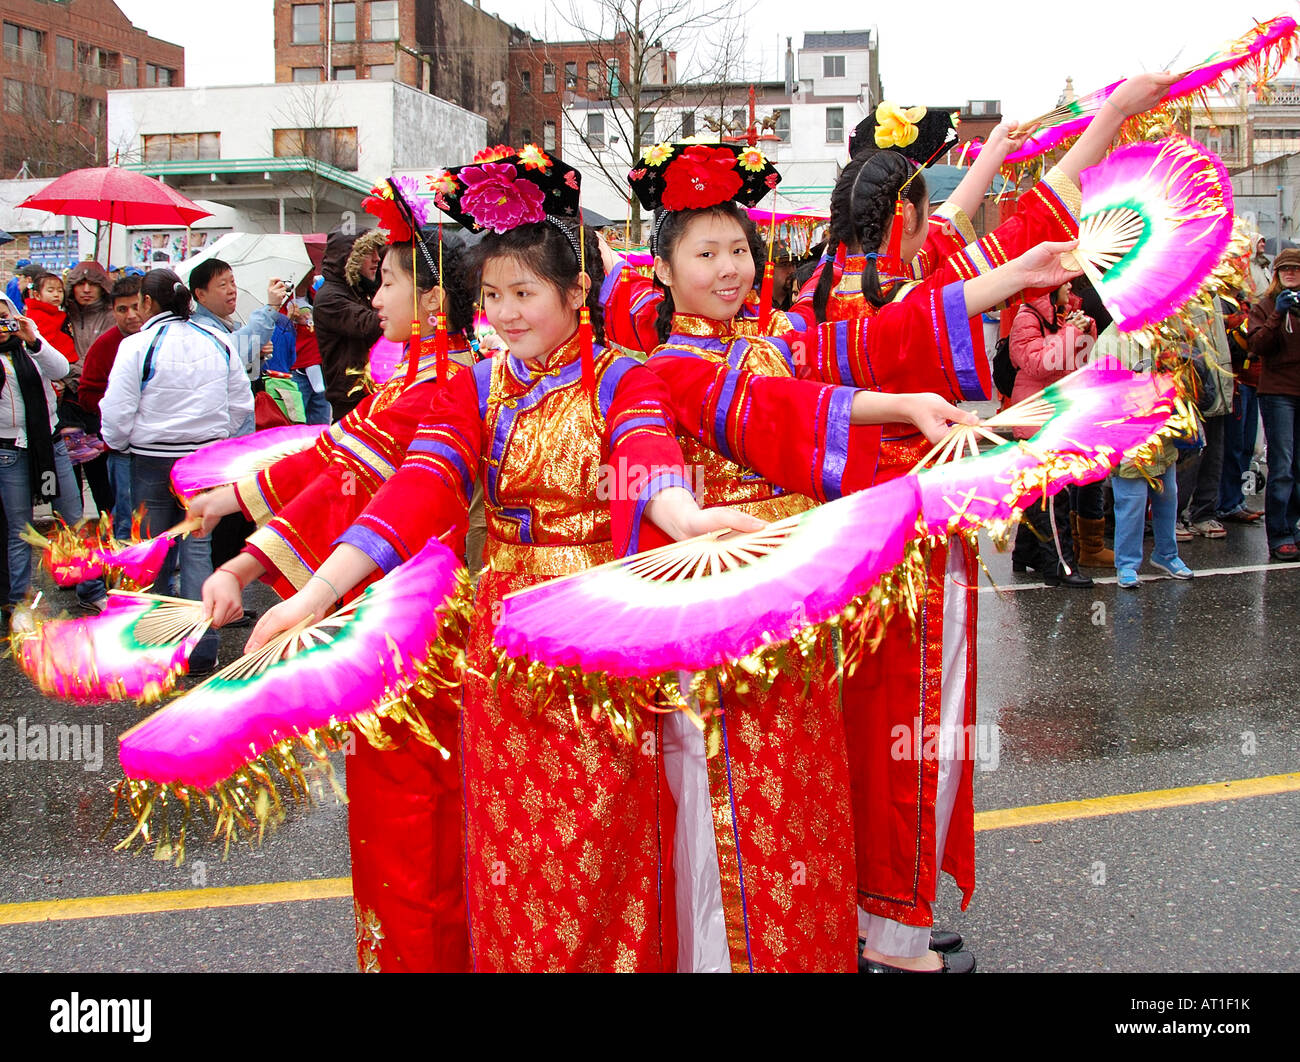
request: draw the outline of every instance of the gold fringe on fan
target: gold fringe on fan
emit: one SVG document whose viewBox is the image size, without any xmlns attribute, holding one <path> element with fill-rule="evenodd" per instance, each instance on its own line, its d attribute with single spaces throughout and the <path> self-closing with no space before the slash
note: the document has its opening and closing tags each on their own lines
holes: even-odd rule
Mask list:
<svg viewBox="0 0 1300 1062">
<path fill-rule="evenodd" d="M 346 754 L 357 734 L 383 752 L 397 745 L 383 723 L 394 724 L 447 758 L 451 755 L 435 735 L 419 706 L 420 699 L 451 695 L 462 683 L 466 667 L 465 645 L 473 612 L 468 576 L 464 569 L 457 572 L 457 589 L 440 607 L 438 636 L 423 661 L 403 656 L 390 639 L 391 660 L 410 676 L 387 689 L 374 709 L 345 722 L 336 720 L 280 741 L 213 786 L 203 789 L 187 785 L 123 778 L 111 787 L 115 794 L 113 812 L 101 836 L 106 836 L 124 807 L 135 826 L 114 850 L 135 849 L 137 855 L 152 844 L 155 859 L 184 862 L 186 836 L 196 811 L 212 822 L 212 839 L 223 839 L 223 861 L 236 839 L 260 844 L 268 828 L 274 829 L 286 817 L 282 789 L 295 803 L 313 804 L 312 782 L 327 781 L 339 802 L 348 802 L 328 755 L 341 749 Z"/>
</svg>

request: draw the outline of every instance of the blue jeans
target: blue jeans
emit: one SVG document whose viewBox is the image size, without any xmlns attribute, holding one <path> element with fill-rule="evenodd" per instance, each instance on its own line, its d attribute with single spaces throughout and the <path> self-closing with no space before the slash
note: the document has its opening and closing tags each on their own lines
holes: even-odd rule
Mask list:
<svg viewBox="0 0 1300 1062">
<path fill-rule="evenodd" d="M 311 425 L 315 424 L 326 425 L 331 424 L 332 410 L 323 390 L 318 393 L 312 389 L 310 380 L 307 373 L 303 370 L 293 370 L 292 376 L 302 396 L 306 415 L 305 423 Z"/>
<path fill-rule="evenodd" d="M 1145 480 L 1127 478 L 1117 475 L 1112 477 L 1115 522 L 1114 545 L 1116 569 L 1137 571 L 1143 560 L 1143 541 L 1147 500 L 1150 496 L 1154 545 L 1152 560 L 1167 566 L 1179 558 L 1175 527 L 1178 507 L 1177 464 L 1172 464 L 1158 480 L 1162 485 L 1161 491 L 1151 490 Z"/>
<path fill-rule="evenodd" d="M 1259 405 L 1255 388 L 1240 383 L 1235 394 L 1232 413 L 1225 421 L 1224 453 L 1218 507 L 1220 515 L 1235 512 L 1246 503 L 1242 487 L 1244 475 L 1250 465 L 1256 442 L 1259 419 Z"/>
<path fill-rule="evenodd" d="M 155 537 L 183 520 L 185 512 L 171 490 L 170 475 L 176 459 L 131 455 L 133 499 L 144 507 L 142 537 Z M 179 565 L 179 597 L 194 600 L 201 600 L 203 582 L 213 573 L 210 538 L 191 534 L 182 538 L 171 547 L 155 581 L 154 587 L 163 594 L 170 592 L 173 574 Z M 215 663 L 220 639 L 213 629 L 205 633 L 190 657 L 191 669 L 205 669 Z"/>
<path fill-rule="evenodd" d="M 134 509 L 131 479 L 131 458 L 129 454 L 109 451 L 106 456 L 109 480 L 114 492 L 114 504 L 112 514 L 113 535 L 121 541 L 129 540 Z"/>
<path fill-rule="evenodd" d="M 1266 438 L 1268 474 L 1265 497 L 1265 523 L 1269 550 L 1296 542 L 1296 525 L 1300 517 L 1300 448 L 1297 444 L 1297 431 L 1300 427 L 1297 410 L 1300 405 L 1300 398 L 1286 395 L 1260 394 L 1258 398 Z"/>
<path fill-rule="evenodd" d="M 33 509 L 28 458 L 28 451 L 24 449 L 0 449 L 0 501 L 3 505 L 8 528 L 7 553 L 9 568 L 8 605 L 18 604 L 24 600 L 30 587 L 32 570 L 32 548 L 19 537 L 33 519 Z M 54 459 L 57 493 L 53 501 L 54 510 L 69 526 L 83 519 L 83 506 L 74 471 L 63 441 L 58 438 L 54 444 Z M 104 580 L 97 578 L 77 584 L 76 591 L 79 600 L 88 604 L 106 595 Z"/>
</svg>

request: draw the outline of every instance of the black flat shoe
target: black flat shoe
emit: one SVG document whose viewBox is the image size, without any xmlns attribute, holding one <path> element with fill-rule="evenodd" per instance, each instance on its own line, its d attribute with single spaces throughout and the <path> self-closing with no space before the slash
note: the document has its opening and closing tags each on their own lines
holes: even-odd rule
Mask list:
<svg viewBox="0 0 1300 1062">
<path fill-rule="evenodd" d="M 225 628 L 246 628 L 252 626 L 258 617 L 258 611 L 250 609 L 245 609 L 240 619 L 225 624 Z"/>
<path fill-rule="evenodd" d="M 930 936 L 930 949 L 942 953 L 952 953 L 961 950 L 963 943 L 963 937 L 959 934 L 952 931 L 932 930 Z"/>
<path fill-rule="evenodd" d="M 943 965 L 939 971 L 914 971 L 871 960 L 861 956 L 859 958 L 859 973 L 973 973 L 976 969 L 976 961 L 972 953 L 964 951 L 957 951 L 949 953 L 939 952 Z"/>
</svg>

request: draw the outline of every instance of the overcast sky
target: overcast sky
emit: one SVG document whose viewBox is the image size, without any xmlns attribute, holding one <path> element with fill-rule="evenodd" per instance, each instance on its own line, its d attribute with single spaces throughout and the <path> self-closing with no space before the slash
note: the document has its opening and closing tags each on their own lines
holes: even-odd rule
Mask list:
<svg viewBox="0 0 1300 1062">
<path fill-rule="evenodd" d="M 971 99 L 1001 99 L 1005 115 L 1024 119 L 1054 105 L 1068 73 L 1081 93 L 1130 73 L 1199 60 L 1247 28 L 1251 17 L 1263 19 L 1294 11 L 1294 4 L 1271 0 L 1262 11 L 1224 0 L 1161 0 L 1155 3 L 1113 0 L 1068 5 L 974 4 L 967 0 L 915 0 L 884 5 L 852 5 L 840 0 L 755 0 L 748 18 L 748 51 L 758 77 L 779 80 L 787 35 L 798 49 L 804 31 L 878 28 L 882 77 L 887 97 L 903 104 L 956 105 Z M 179 4 L 172 0 L 117 0 L 119 7 L 140 29 L 186 47 L 186 83 L 193 86 L 274 81 L 272 0 L 224 0 L 219 4 Z M 570 40 L 576 35 L 556 15 L 557 8 L 568 11 L 568 0 L 482 0 L 483 8 L 539 36 Z M 575 0 L 581 9 L 597 10 L 599 0 Z"/>
</svg>

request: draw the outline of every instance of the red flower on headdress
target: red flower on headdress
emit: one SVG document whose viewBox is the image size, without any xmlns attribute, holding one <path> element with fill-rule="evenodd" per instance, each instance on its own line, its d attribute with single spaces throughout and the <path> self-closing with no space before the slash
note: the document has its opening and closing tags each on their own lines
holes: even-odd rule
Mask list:
<svg viewBox="0 0 1300 1062">
<path fill-rule="evenodd" d="M 473 163 L 495 162 L 515 154 L 514 149 L 507 145 L 497 145 L 480 150 L 473 157 Z"/>
<path fill-rule="evenodd" d="M 480 166 L 468 166 L 460 171 L 460 178 L 466 188 L 460 199 L 460 208 L 480 226 L 502 233 L 526 223 L 540 222 L 545 219 L 544 194 L 537 185 L 526 179 L 517 179 L 518 172 L 513 164 L 488 162 Z"/>
<path fill-rule="evenodd" d="M 743 188 L 743 181 L 736 171 L 736 158 L 734 153 L 722 148 L 694 145 L 682 151 L 678 158 L 669 163 L 664 173 L 665 187 L 661 202 L 666 209 L 677 210 L 706 208 L 731 199 Z"/>
<path fill-rule="evenodd" d="M 388 243 L 404 243 L 412 240 L 411 229 L 398 206 L 391 197 L 386 198 L 379 195 L 371 195 L 362 200 L 363 209 L 378 220 L 379 227 L 388 233 Z"/>
<path fill-rule="evenodd" d="M 574 190 L 579 190 L 579 180 L 577 171 L 571 169 L 565 173 L 564 178 L 565 184 L 570 188 Z"/>
<path fill-rule="evenodd" d="M 778 173 L 774 172 L 767 175 L 764 182 L 769 189 L 775 189 L 780 182 L 780 177 Z"/>
</svg>

